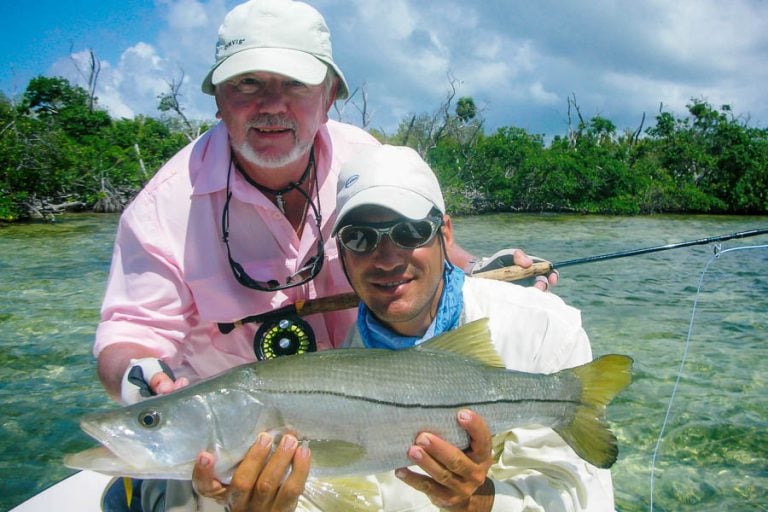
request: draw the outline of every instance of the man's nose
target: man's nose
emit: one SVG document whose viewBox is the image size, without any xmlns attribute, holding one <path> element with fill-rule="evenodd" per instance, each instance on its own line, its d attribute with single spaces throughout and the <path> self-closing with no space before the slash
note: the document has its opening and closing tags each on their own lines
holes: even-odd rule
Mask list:
<svg viewBox="0 0 768 512">
<path fill-rule="evenodd" d="M 273 114 L 286 111 L 286 98 L 284 92 L 280 86 L 276 84 L 267 84 L 259 95 L 258 100 L 259 107 L 261 112 Z"/>
<path fill-rule="evenodd" d="M 383 235 L 373 255 L 374 259 L 375 265 L 381 269 L 390 270 L 406 263 L 408 258 L 409 251 L 402 249 L 395 245 L 387 235 Z"/>
</svg>

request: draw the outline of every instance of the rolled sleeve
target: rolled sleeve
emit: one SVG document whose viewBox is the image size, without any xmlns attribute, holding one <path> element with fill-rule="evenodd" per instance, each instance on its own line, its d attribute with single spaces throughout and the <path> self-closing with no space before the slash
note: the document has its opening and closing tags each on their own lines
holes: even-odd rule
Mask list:
<svg viewBox="0 0 768 512">
<path fill-rule="evenodd" d="M 154 241 L 162 238 L 150 216 L 138 217 L 134 210 L 127 210 L 121 219 L 116 238 L 109 277 L 94 346 L 94 355 L 98 355 L 108 345 L 121 342 L 129 342 L 152 348 L 162 358 L 172 358 L 177 355 L 180 342 L 188 333 L 190 312 L 194 309 L 191 293 L 185 284 L 178 265 L 172 256 L 163 251 Z"/>
</svg>

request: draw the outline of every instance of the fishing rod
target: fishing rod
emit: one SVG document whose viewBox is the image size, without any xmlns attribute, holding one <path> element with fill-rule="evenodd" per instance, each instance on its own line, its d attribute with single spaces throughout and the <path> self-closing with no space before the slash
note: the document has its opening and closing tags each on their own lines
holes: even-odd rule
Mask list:
<svg viewBox="0 0 768 512">
<path fill-rule="evenodd" d="M 311 326 L 299 317 L 353 308 L 358 305 L 359 299 L 354 292 L 332 296 L 298 301 L 272 311 L 246 317 L 234 322 L 218 323 L 219 332 L 226 335 L 236 328 L 248 323 L 256 323 L 261 324 L 254 338 L 254 351 L 259 359 L 269 359 L 283 355 L 317 350 Z M 527 268 L 514 265 L 475 274 L 472 276 L 504 281 L 516 281 L 540 275 L 545 275 L 555 270 L 565 267 L 645 254 L 698 245 L 768 234 L 768 228 L 739 232 L 689 241 L 567 260 L 559 262 L 537 261 Z"/>
<path fill-rule="evenodd" d="M 768 228 L 744 231 L 694 240 L 651 247 L 617 252 L 556 262 L 542 261 L 536 262 L 526 269 L 514 265 L 472 275 L 479 277 L 508 281 L 515 281 L 540 275 L 545 275 L 553 271 L 565 267 L 639 255 L 698 245 L 705 245 L 711 243 L 756 236 L 768 233 Z"/>
</svg>

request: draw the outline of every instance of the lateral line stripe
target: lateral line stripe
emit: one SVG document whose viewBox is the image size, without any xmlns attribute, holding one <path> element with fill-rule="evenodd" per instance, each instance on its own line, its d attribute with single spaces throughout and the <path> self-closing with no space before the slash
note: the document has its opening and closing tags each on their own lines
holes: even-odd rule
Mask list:
<svg viewBox="0 0 768 512">
<path fill-rule="evenodd" d="M 575 400 L 559 399 L 509 399 L 489 400 L 477 402 L 463 402 L 439 404 L 414 404 L 376 399 L 362 396 L 350 395 L 338 392 L 328 391 L 299 390 L 293 391 L 266 389 L 262 388 L 261 391 L 271 393 L 318 395 L 327 395 L 354 400 L 367 402 L 378 405 L 406 408 L 437 409 L 448 408 L 459 408 L 476 406 L 481 405 L 490 405 L 501 404 L 512 405 L 531 402 L 533 403 L 556 404 L 564 403 L 569 404 L 581 405 L 583 403 Z"/>
</svg>

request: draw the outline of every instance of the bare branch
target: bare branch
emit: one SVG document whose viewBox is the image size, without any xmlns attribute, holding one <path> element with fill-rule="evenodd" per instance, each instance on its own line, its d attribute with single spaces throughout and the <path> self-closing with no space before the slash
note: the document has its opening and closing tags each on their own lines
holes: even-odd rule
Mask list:
<svg viewBox="0 0 768 512">
<path fill-rule="evenodd" d="M 346 108 L 350 105 L 354 107 L 361 116 L 360 126 L 365 129 L 369 126 L 372 120 L 372 115 L 369 110 L 368 101 L 369 96 L 367 90 L 367 83 L 363 83 L 362 87 L 357 87 L 349 94 L 347 98 L 342 101 L 336 101 L 333 106 L 336 113 L 336 119 L 340 121 L 345 121 L 345 116 Z M 362 105 L 355 98 L 360 91 Z"/>
<path fill-rule="evenodd" d="M 646 116 L 645 112 L 643 112 L 640 124 L 636 131 L 634 133 L 632 137 L 632 144 L 636 143 L 642 133 L 642 131 L 646 117 Z"/>
<path fill-rule="evenodd" d="M 336 119 L 339 121 L 344 121 L 344 112 L 348 104 L 352 101 L 354 97 L 358 92 L 359 88 L 355 88 L 343 101 L 339 100 L 335 101 L 333 104 L 334 111 L 336 112 Z"/>
<path fill-rule="evenodd" d="M 97 58 L 93 49 L 88 49 L 89 55 L 89 62 L 87 74 L 81 67 L 73 56 L 73 45 L 70 41 L 70 51 L 69 53 L 70 59 L 78 72 L 87 85 L 88 99 L 88 107 L 91 112 L 94 110 L 96 101 L 96 90 L 98 78 L 101 70 L 101 64 L 99 59 Z"/>
<path fill-rule="evenodd" d="M 184 113 L 184 109 L 181 105 L 179 100 L 182 95 L 180 91 L 181 87 L 184 82 L 185 74 L 184 70 L 180 68 L 181 75 L 178 79 L 172 79 L 167 82 L 169 88 L 168 92 L 163 93 L 158 96 L 159 102 L 158 109 L 162 112 L 172 112 L 176 114 L 185 128 L 183 132 L 187 139 L 191 142 L 200 135 L 200 128 L 194 126 Z"/>
<path fill-rule="evenodd" d="M 579 107 L 577 103 L 575 93 L 571 93 L 573 94 L 567 98 L 568 106 L 568 135 L 569 145 L 573 147 L 581 136 L 586 124 L 584 120 Z M 572 123 L 572 116 L 571 111 L 572 107 L 578 117 L 579 121 L 577 128 L 574 130 Z"/>
<path fill-rule="evenodd" d="M 449 124 L 451 119 L 450 108 L 457 91 L 457 84 L 459 81 L 450 72 L 447 74 L 449 81 L 449 87 L 450 89 L 446 96 L 446 98 L 441 105 L 433 118 L 433 127 L 437 122 L 437 117 L 441 115 L 442 119 L 441 122 L 433 133 L 430 142 L 428 150 L 429 149 L 436 146 Z"/>
<path fill-rule="evenodd" d="M 361 90 L 362 100 L 362 107 L 355 103 L 353 104 L 361 115 L 362 126 L 364 129 L 367 128 L 371 121 L 371 116 L 368 111 L 368 100 L 367 83 L 363 83 Z"/>
</svg>

